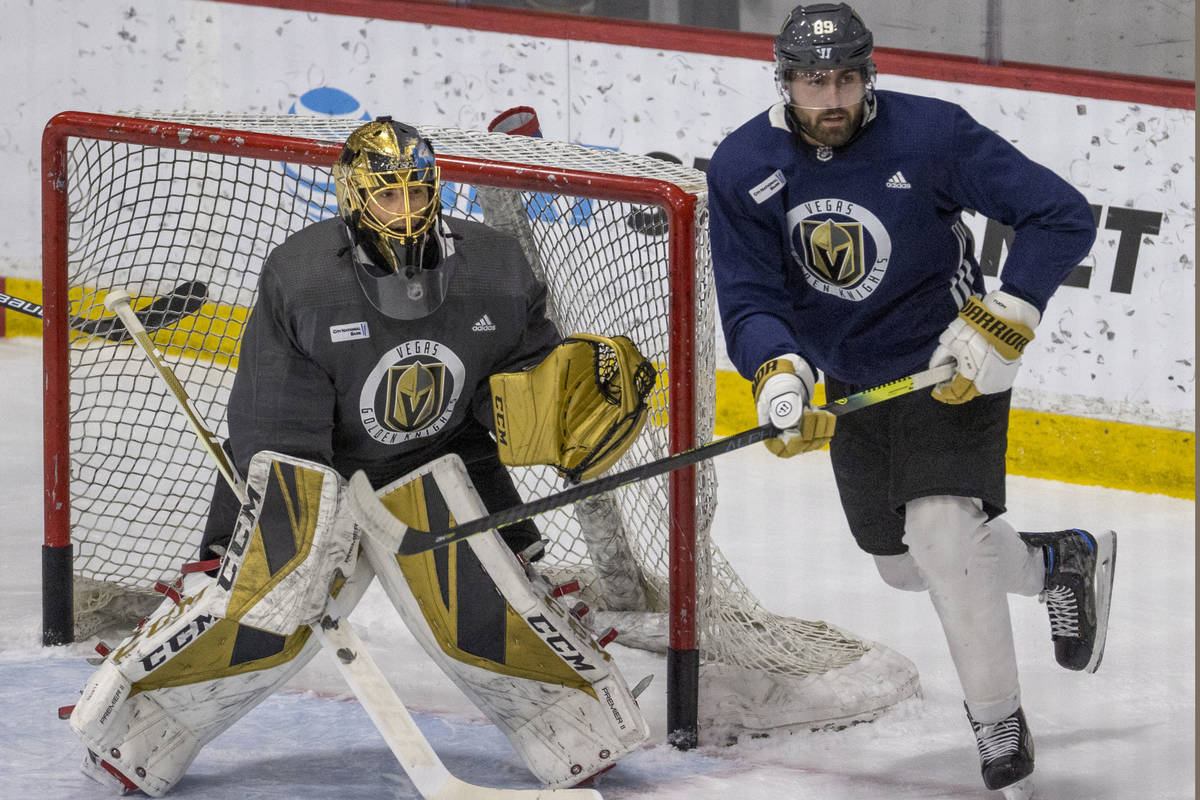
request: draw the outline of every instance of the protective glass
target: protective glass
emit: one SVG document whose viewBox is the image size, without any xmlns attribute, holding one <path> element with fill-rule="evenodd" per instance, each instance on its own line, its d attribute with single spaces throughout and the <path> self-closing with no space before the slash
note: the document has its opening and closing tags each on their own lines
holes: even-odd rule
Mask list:
<svg viewBox="0 0 1200 800">
<path fill-rule="evenodd" d="M 791 105 L 806 109 L 829 109 L 855 106 L 863 101 L 873 84 L 873 76 L 866 68 L 830 70 L 787 70 L 781 83 L 785 98 Z"/>
</svg>

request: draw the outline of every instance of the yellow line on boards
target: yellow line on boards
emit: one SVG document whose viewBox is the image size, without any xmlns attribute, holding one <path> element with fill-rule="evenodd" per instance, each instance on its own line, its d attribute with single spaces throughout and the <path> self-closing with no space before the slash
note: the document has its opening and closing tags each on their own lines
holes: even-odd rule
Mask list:
<svg viewBox="0 0 1200 800">
<path fill-rule="evenodd" d="M 1195 432 L 1015 409 L 1010 416 L 1008 467 L 1010 474 L 1088 485 L 1195 499 Z M 236 349 L 248 312 L 246 308 L 206 303 L 197 315 L 185 318 L 171 328 L 154 333 L 153 339 L 166 352 L 236 365 Z M 727 436 L 758 426 L 749 382 L 733 371 L 717 371 L 715 436 Z M 41 336 L 41 320 L 5 309 L 5 331 L 8 336 Z M 6 280 L 6 290 L 13 295 L 41 303 L 41 282 L 11 278 Z M 651 409 L 651 424 L 665 425 L 665 407 Z M 104 313 L 101 299 L 92 298 L 88 317 Z M 823 385 L 817 384 L 815 403 L 825 402 Z M 81 301 L 82 289 L 71 290 L 72 301 Z"/>
</svg>

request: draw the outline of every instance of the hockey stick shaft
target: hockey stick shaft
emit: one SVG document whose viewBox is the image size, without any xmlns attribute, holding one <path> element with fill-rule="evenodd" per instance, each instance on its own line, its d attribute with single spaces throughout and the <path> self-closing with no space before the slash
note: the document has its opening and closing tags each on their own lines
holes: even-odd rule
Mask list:
<svg viewBox="0 0 1200 800">
<path fill-rule="evenodd" d="M 692 465 L 778 435 L 780 431 L 772 425 L 767 424 L 646 464 L 571 487 L 560 492 L 459 524 L 444 531 L 430 533 L 411 528 L 396 544 L 398 554 L 409 555 L 445 546 L 485 531 L 515 523 L 601 493 Z M 948 380 L 954 373 L 954 365 L 943 365 L 856 393 L 824 405 L 821 409 L 839 416 Z"/>
<path fill-rule="evenodd" d="M 0 307 L 6 308 L 15 311 L 40 319 L 43 317 L 43 307 L 31 301 L 1 292 L 0 293 Z"/>
<path fill-rule="evenodd" d="M 133 312 L 149 333 L 168 327 L 199 310 L 206 298 L 207 286 L 199 281 L 188 281 L 178 286 L 169 293 L 155 298 L 150 304 Z M 124 341 L 131 337 L 128 328 L 120 320 L 111 318 L 93 319 L 74 317 L 68 322 L 71 328 L 87 335 L 104 338 L 118 342 Z M 11 309 L 39 319 L 44 318 L 44 307 L 31 301 L 0 292 L 0 307 Z"/>
<path fill-rule="evenodd" d="M 600 793 L 587 789 L 537 790 L 508 790 L 476 786 L 458 779 L 449 772 L 414 722 L 406 707 L 386 680 L 376 663 L 347 620 L 327 616 L 311 627 L 316 637 L 338 662 L 338 668 L 420 794 L 427 800 L 602 800 Z M 123 322 L 135 342 L 166 384 L 187 418 L 189 425 L 241 503 L 247 500 L 246 489 L 215 434 L 210 431 L 194 408 L 190 397 L 147 333 L 131 306 L 129 293 L 119 288 L 109 293 L 104 304 Z"/>
<path fill-rule="evenodd" d="M 194 407 L 190 397 L 156 346 L 131 306 L 131 296 L 123 288 L 110 291 L 105 300 L 106 307 L 116 315 L 169 389 L 187 418 L 189 425 L 206 451 L 213 459 L 218 469 L 242 503 L 246 501 L 246 494 L 241 480 L 225 452 L 217 435 L 208 428 Z"/>
</svg>

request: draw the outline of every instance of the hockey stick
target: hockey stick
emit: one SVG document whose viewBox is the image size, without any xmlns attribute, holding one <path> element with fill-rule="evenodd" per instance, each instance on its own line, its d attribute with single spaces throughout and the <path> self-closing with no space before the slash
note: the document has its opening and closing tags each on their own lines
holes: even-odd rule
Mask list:
<svg viewBox="0 0 1200 800">
<path fill-rule="evenodd" d="M 122 326 L 120 330 L 122 337 L 119 341 L 132 337 L 169 389 L 187 418 L 189 425 L 216 464 L 220 472 L 241 502 L 246 500 L 245 490 L 240 477 L 232 465 L 216 434 L 208 429 L 193 405 L 191 399 L 171 368 L 163 359 L 138 314 L 131 307 L 131 296 L 123 289 L 116 289 L 109 292 L 105 299 L 105 306 L 116 315 Z"/>
<path fill-rule="evenodd" d="M 152 332 L 168 327 L 199 310 L 207 297 L 207 286 L 201 281 L 188 281 L 178 286 L 169 293 L 155 298 L 150 304 L 133 313 L 147 331 Z M 131 338 L 128 328 L 117 318 L 90 319 L 73 316 L 69 321 L 70 328 L 86 335 L 100 337 L 116 342 L 121 342 Z M 41 319 L 44 314 L 43 306 L 24 299 L 0 292 L 0 306 Z"/>
<path fill-rule="evenodd" d="M 338 668 L 420 794 L 427 800 L 603 800 L 599 792 L 589 789 L 495 789 L 466 783 L 449 772 L 418 727 L 347 620 L 327 616 L 310 627 L 320 642 L 337 660 Z M 163 359 L 131 306 L 129 292 L 119 289 L 108 293 L 105 306 L 116 315 L 171 391 L 187 418 L 190 426 L 242 504 L 248 500 L 245 487 L 216 436 L 203 423 L 185 389 Z"/>
<path fill-rule="evenodd" d="M 423 531 L 405 526 L 398 521 L 388 528 L 387 533 L 396 552 L 402 555 L 409 555 L 442 547 L 489 530 L 521 521 L 597 494 L 670 472 L 778 435 L 779 429 L 767 424 L 649 463 L 573 486 L 560 492 L 459 524 L 442 531 Z M 954 365 L 943 365 L 865 390 L 823 405 L 821 409 L 839 416 L 948 380 L 954 373 Z M 365 496 L 351 492 L 351 503 L 370 502 Z"/>
</svg>

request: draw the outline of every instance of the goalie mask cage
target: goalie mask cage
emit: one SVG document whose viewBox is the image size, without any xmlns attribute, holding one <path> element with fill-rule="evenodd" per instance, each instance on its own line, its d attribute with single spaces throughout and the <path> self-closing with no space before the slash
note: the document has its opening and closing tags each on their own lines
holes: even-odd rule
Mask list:
<svg viewBox="0 0 1200 800">
<path fill-rule="evenodd" d="M 133 293 L 135 309 L 189 280 L 205 283 L 208 297 L 196 313 L 151 334 L 211 430 L 225 436 L 225 403 L 234 373 L 240 332 L 255 299 L 258 273 L 267 253 L 290 233 L 337 211 L 329 168 L 359 120 L 292 116 L 154 114 L 154 119 L 66 112 L 51 119 L 43 135 L 44 405 L 45 535 L 43 550 L 43 640 L 62 644 L 147 613 L 156 603 L 155 582 L 171 580 L 196 553 L 216 472 L 156 375 L 134 345 L 80 332 L 79 322 L 104 317 L 103 296 L 119 286 Z M 896 652 L 828 625 L 772 614 L 746 588 L 709 537 L 717 497 L 713 464 L 704 462 L 538 517 L 549 550 L 538 567 L 553 581 L 579 580 L 583 599 L 621 631 L 619 643 L 666 652 L 668 735 L 680 747 L 696 744 L 698 727 L 730 731 L 837 725 L 872 718 L 919 689 L 914 666 Z M 715 404 L 714 301 L 707 234 L 707 195 L 704 173 L 664 161 L 536 138 L 420 125 L 433 144 L 443 176 L 442 203 L 446 219 L 473 218 L 514 234 L 549 288 L 551 312 L 561 331 L 629 335 L 660 370 L 646 429 L 613 469 L 625 469 L 703 444 L 712 437 Z M 563 488 L 550 469 L 513 470 L 527 501 Z"/>
</svg>

